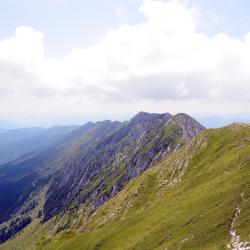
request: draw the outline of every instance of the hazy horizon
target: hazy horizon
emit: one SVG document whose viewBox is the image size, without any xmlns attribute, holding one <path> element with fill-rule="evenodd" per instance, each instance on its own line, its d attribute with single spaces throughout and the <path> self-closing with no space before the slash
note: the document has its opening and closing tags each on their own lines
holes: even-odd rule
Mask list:
<svg viewBox="0 0 250 250">
<path fill-rule="evenodd" d="M 29 128 L 36 127 L 47 128 L 55 126 L 81 126 L 89 122 L 95 122 L 107 120 L 116 121 L 126 121 L 132 118 L 136 113 L 132 114 L 122 114 L 110 116 L 106 115 L 98 116 L 92 115 L 94 116 L 76 117 L 71 117 L 66 120 L 62 119 L 63 120 L 45 121 L 16 121 L 0 120 L 0 130 L 7 130 L 23 128 Z M 213 116 L 209 115 L 205 116 L 188 114 L 195 118 L 198 121 L 207 128 L 217 128 L 221 127 L 237 122 L 250 123 L 250 116 L 245 115 L 241 116 L 231 115 L 233 116 Z M 147 112 L 144 109 L 143 112 Z"/>
</svg>

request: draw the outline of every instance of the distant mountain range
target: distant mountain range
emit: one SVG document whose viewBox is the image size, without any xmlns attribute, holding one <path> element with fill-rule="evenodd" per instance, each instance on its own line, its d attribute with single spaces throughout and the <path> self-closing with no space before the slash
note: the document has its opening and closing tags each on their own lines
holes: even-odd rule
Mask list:
<svg viewBox="0 0 250 250">
<path fill-rule="evenodd" d="M 46 129 L 40 128 L 31 128 L 8 130 L 0 130 L 0 165 L 14 160 L 18 158 L 23 155 L 40 150 L 40 151 L 45 149 L 60 141 L 60 139 L 64 137 L 67 133 L 69 133 L 78 126 L 57 126 Z"/>
<path fill-rule="evenodd" d="M 106 121 L 94 123 L 88 123 L 81 127 L 63 127 L 46 130 L 34 129 L 7 132 L 0 134 L 1 144 L 17 145 L 20 141 L 22 145 L 34 145 L 33 150 L 26 146 L 26 151 L 0 167 L 0 249 L 146 249 L 225 249 L 241 243 L 246 245 L 250 231 L 249 218 L 250 204 L 248 200 L 250 184 L 249 180 L 250 127 L 243 124 L 236 124 L 220 129 L 207 130 L 198 122 L 186 114 L 151 114 L 142 112 L 125 122 L 116 122 Z M 234 234 L 239 235 L 238 239 Z"/>
</svg>

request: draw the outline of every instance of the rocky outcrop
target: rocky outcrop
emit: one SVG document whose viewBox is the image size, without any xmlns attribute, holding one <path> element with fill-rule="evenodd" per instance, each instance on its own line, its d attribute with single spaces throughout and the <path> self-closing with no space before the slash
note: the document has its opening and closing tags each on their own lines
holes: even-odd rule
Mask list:
<svg viewBox="0 0 250 250">
<path fill-rule="evenodd" d="M 236 230 L 235 227 L 236 222 L 241 212 L 240 208 L 241 207 L 237 206 L 234 212 L 233 218 L 231 223 L 229 232 L 231 237 L 231 243 L 227 247 L 233 250 L 249 250 L 250 248 L 250 242 L 241 242 L 240 240 L 240 236 L 238 235 Z"/>
<path fill-rule="evenodd" d="M 189 141 L 195 136 L 203 130 L 205 129 L 205 127 L 198 123 L 196 120 L 189 116 L 185 114 L 179 114 L 174 117 L 174 120 L 176 120 L 176 122 L 180 127 L 182 131 L 182 138 L 187 142 Z"/>
</svg>

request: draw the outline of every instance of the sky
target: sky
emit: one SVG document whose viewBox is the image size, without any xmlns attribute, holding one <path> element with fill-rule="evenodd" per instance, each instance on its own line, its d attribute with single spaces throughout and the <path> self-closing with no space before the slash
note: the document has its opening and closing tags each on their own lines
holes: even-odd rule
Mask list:
<svg viewBox="0 0 250 250">
<path fill-rule="evenodd" d="M 250 2 L 246 0 L 222 0 L 218 1 L 196 0 L 93 0 L 89 1 L 81 0 L 0 0 L 0 128 L 31 126 L 51 126 L 57 124 L 77 124 L 92 120 L 112 119 L 125 120 L 140 111 L 163 113 L 167 112 L 174 113 L 185 112 L 197 118 L 210 127 L 221 126 L 233 121 L 250 121 Z"/>
</svg>

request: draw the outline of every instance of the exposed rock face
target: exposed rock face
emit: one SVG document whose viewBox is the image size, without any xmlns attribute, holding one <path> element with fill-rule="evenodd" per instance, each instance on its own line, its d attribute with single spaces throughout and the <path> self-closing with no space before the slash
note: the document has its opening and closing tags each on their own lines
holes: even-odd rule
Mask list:
<svg viewBox="0 0 250 250">
<path fill-rule="evenodd" d="M 183 139 L 187 142 L 191 140 L 192 138 L 206 128 L 202 127 L 196 120 L 189 116 L 185 114 L 179 114 L 175 116 L 175 118 L 177 123 L 180 127 L 182 131 L 182 135 Z"/>
<path fill-rule="evenodd" d="M 129 122 L 121 123 L 106 121 L 92 125 L 85 135 L 75 140 L 66 148 L 60 161 L 60 170 L 53 176 L 47 195 L 46 202 L 44 208 L 44 222 L 59 213 L 75 201 L 79 203 L 90 202 L 95 209 L 113 196 L 123 188 L 129 180 L 139 175 L 148 168 L 186 142 L 190 141 L 197 134 L 205 128 L 192 118 L 184 114 L 179 114 L 173 117 L 169 113 L 163 114 L 150 114 L 142 112 L 133 117 Z"/>
</svg>

